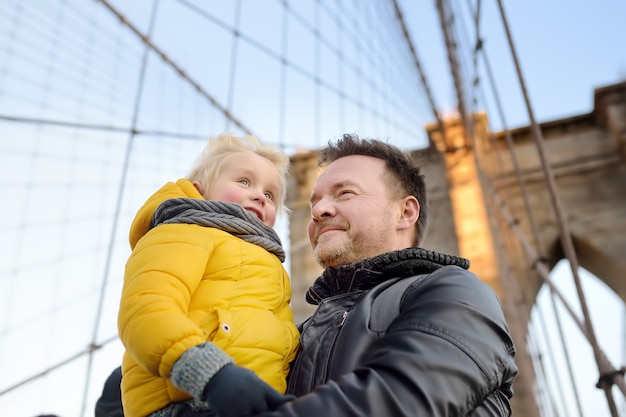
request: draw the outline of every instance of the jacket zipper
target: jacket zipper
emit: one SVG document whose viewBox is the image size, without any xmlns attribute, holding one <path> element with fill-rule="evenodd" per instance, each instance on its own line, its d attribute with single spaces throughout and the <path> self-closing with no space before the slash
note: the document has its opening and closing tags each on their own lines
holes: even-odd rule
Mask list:
<svg viewBox="0 0 626 417">
<path fill-rule="evenodd" d="M 295 381 L 298 377 L 299 369 L 299 362 L 301 361 L 301 357 L 297 357 L 295 361 L 292 364 L 293 369 L 298 369 L 297 373 L 290 375 L 287 388 L 287 392 L 292 392 Z M 335 333 L 333 341 L 326 358 L 326 367 L 325 365 L 326 372 L 325 379 L 330 369 L 330 363 L 336 344 L 337 339 L 339 334 L 339 330 Z M 345 309 L 337 326 L 338 330 L 339 329 L 343 326 L 346 320 L 349 312 Z M 303 327 L 302 332 L 307 331 Z"/>
<path fill-rule="evenodd" d="M 345 322 L 347 317 L 348 313 L 349 312 L 345 311 L 344 312 L 341 319 L 340 323 L 338 324 L 338 328 L 341 328 Z M 334 342 L 333 344 L 333 349 L 334 347 Z"/>
<path fill-rule="evenodd" d="M 336 346 L 340 331 L 346 320 L 349 312 L 345 310 L 342 315 L 340 322 L 338 323 L 337 330 L 334 337 L 331 347 L 327 353 L 326 362 L 326 367 L 325 371 L 324 380 L 327 380 L 328 376 L 330 372 L 332 359 L 334 355 L 334 351 Z"/>
</svg>

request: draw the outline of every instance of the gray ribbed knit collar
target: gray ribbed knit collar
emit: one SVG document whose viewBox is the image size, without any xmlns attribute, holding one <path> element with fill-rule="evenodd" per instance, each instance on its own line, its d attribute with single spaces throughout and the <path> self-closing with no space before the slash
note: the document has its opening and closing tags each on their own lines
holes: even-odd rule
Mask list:
<svg viewBox="0 0 626 417">
<path fill-rule="evenodd" d="M 352 291 L 365 291 L 389 279 L 430 273 L 446 265 L 455 265 L 465 269 L 469 269 L 469 260 L 459 257 L 415 247 L 386 253 L 363 260 L 352 264 L 326 268 L 309 289 L 306 294 L 306 301 L 311 304 L 317 304 L 323 299 Z"/>
<path fill-rule="evenodd" d="M 262 247 L 279 258 L 282 263 L 285 259 L 285 253 L 282 247 L 280 239 L 274 229 L 266 225 L 255 215 L 246 210 L 238 204 L 189 198 L 175 198 L 166 200 L 158 206 L 153 215 L 152 222 L 152 228 L 162 224 L 178 223 L 193 224 L 220 229 L 246 241 Z"/>
</svg>

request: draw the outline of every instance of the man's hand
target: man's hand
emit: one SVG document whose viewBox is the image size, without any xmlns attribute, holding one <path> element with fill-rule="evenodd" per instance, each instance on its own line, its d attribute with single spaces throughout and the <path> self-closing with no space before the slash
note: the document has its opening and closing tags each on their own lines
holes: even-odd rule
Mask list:
<svg viewBox="0 0 626 417">
<path fill-rule="evenodd" d="M 214 375 L 205 387 L 203 394 L 204 400 L 208 402 L 213 410 L 221 417 L 244 417 L 274 409 L 286 402 L 293 400 L 294 396 L 282 395 L 262 380 L 253 372 L 245 368 L 232 364 L 227 364 Z"/>
</svg>

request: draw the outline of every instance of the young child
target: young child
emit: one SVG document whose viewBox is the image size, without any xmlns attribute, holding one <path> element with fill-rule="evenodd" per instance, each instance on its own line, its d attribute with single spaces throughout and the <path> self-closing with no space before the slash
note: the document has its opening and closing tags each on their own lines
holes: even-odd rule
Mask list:
<svg viewBox="0 0 626 417">
<path fill-rule="evenodd" d="M 136 215 L 130 230 L 131 255 L 127 261 L 118 319 L 119 335 L 126 349 L 122 364 L 122 397 L 125 416 L 210 416 L 227 406 L 229 416 L 238 401 L 230 401 L 247 388 L 246 381 L 259 377 L 268 384 L 267 390 L 277 390 L 273 404 L 257 404 L 253 410 L 241 410 L 241 415 L 274 407 L 285 401 L 286 379 L 290 361 L 294 358 L 299 337 L 290 307 L 291 289 L 288 275 L 282 264 L 285 256 L 279 237 L 273 229 L 277 213 L 284 211 L 288 157 L 274 148 L 261 146 L 253 136 L 238 137 L 222 134 L 210 140 L 188 177 L 165 185 L 150 197 Z M 259 398 L 268 398 L 266 393 L 259 393 Z"/>
</svg>

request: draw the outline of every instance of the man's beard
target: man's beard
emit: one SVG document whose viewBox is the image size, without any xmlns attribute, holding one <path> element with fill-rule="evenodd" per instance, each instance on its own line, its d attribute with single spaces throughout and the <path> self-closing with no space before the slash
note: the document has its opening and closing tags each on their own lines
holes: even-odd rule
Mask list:
<svg viewBox="0 0 626 417">
<path fill-rule="evenodd" d="M 313 250 L 314 255 L 319 265 L 325 268 L 338 266 L 352 264 L 393 249 L 389 245 L 391 237 L 391 227 L 378 222 L 375 229 L 370 229 L 361 233 L 356 232 L 349 227 L 345 227 L 345 234 L 342 238 L 335 241 L 320 243 L 320 237 L 318 237 L 316 246 Z"/>
<path fill-rule="evenodd" d="M 318 240 L 318 244 L 314 250 L 314 255 L 319 265 L 325 268 L 350 264 L 358 261 L 362 259 L 361 246 L 356 242 L 350 239 L 346 239 L 345 241 L 341 241 L 332 245 L 320 245 Z"/>
<path fill-rule="evenodd" d="M 351 262 L 344 261 L 348 252 L 344 246 L 339 248 L 334 248 L 329 250 L 319 251 L 317 248 L 313 251 L 318 264 L 324 268 L 333 267 Z"/>
</svg>

